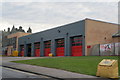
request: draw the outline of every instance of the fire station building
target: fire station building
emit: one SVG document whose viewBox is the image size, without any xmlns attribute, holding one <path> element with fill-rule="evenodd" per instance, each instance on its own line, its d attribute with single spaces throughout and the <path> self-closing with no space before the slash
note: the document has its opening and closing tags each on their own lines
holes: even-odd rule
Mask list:
<svg viewBox="0 0 120 80">
<path fill-rule="evenodd" d="M 80 21 L 79 21 L 65 25 L 54 28 L 40 32 L 32 34 L 26 36 L 20 37 L 18 41 L 19 49 L 19 56 L 34 56 L 38 57 L 43 56 L 48 56 L 49 53 L 51 53 L 55 56 L 84 56 L 89 55 L 89 48 L 91 48 L 91 45 L 98 44 L 110 43 L 114 41 L 113 40 L 112 35 L 117 32 L 118 32 L 118 25 L 116 24 L 95 20 L 89 19 L 85 19 Z"/>
</svg>

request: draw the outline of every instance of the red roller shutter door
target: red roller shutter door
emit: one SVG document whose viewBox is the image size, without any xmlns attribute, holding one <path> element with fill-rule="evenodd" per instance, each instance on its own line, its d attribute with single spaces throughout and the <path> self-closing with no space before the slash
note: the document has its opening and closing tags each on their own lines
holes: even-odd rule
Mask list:
<svg viewBox="0 0 120 80">
<path fill-rule="evenodd" d="M 82 56 L 82 37 L 78 36 L 79 37 L 72 37 L 71 39 L 72 43 L 72 47 L 71 52 L 72 52 L 72 56 Z"/>
<path fill-rule="evenodd" d="M 60 40 L 56 40 L 56 44 L 57 42 L 56 47 L 56 55 L 59 56 L 64 56 L 64 39 L 58 39 Z"/>
<path fill-rule="evenodd" d="M 49 53 L 51 53 L 51 41 L 46 41 L 44 44 L 45 48 L 44 49 L 44 54 L 45 56 L 49 56 Z"/>
<path fill-rule="evenodd" d="M 20 46 L 21 48 L 20 56 L 24 56 L 24 46 Z"/>
<path fill-rule="evenodd" d="M 35 46 L 35 56 L 38 57 L 40 56 L 40 43 L 36 43 L 34 44 Z"/>
</svg>

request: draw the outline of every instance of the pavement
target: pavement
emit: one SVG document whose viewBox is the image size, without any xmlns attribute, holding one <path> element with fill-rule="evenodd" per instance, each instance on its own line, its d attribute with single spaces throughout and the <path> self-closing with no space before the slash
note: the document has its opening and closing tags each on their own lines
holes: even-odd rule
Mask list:
<svg viewBox="0 0 120 80">
<path fill-rule="evenodd" d="M 2 67 L 2 78 L 50 78 L 45 76 L 39 75 L 34 74 L 21 71 L 13 69 Z"/>
<path fill-rule="evenodd" d="M 9 62 L 12 61 L 17 60 L 21 60 L 34 59 L 39 57 L 3 57 L 2 60 L 2 66 L 4 66 L 15 69 L 26 71 L 39 74 L 50 76 L 57 78 L 88 78 L 93 80 L 93 79 L 97 80 L 95 79 L 100 80 L 111 80 L 109 79 L 104 79 L 99 77 L 87 75 L 81 74 L 76 73 L 63 70 L 56 69 L 52 68 L 48 68 L 44 67 L 36 66 L 25 64 L 17 63 Z"/>
</svg>

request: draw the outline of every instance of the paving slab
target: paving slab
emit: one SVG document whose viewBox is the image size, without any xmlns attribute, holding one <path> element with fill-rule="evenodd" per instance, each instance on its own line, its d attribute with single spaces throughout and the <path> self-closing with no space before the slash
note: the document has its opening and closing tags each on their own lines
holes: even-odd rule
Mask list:
<svg viewBox="0 0 120 80">
<path fill-rule="evenodd" d="M 0 57 L 2 58 L 2 62 L 6 62 L 19 60 L 24 60 L 33 59 L 40 58 L 40 57 Z M 42 58 L 44 57 L 41 57 L 41 59 Z"/>
<path fill-rule="evenodd" d="M 2 64 L 4 65 L 2 66 L 6 66 L 15 68 L 25 70 L 32 72 L 36 72 L 37 73 L 49 75 L 60 78 L 98 78 L 94 76 L 85 75 L 71 72 L 57 69 L 42 67 L 38 66 L 34 66 L 25 64 L 15 63 L 11 62 L 7 62 Z"/>
</svg>

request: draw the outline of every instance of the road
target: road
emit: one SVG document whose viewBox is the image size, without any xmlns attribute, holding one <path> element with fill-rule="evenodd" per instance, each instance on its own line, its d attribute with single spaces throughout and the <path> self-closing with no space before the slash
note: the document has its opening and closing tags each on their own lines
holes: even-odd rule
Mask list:
<svg viewBox="0 0 120 80">
<path fill-rule="evenodd" d="M 38 75 L 30 73 L 20 71 L 8 68 L 2 67 L 2 78 L 48 78 L 50 77 L 39 75 Z"/>
</svg>

